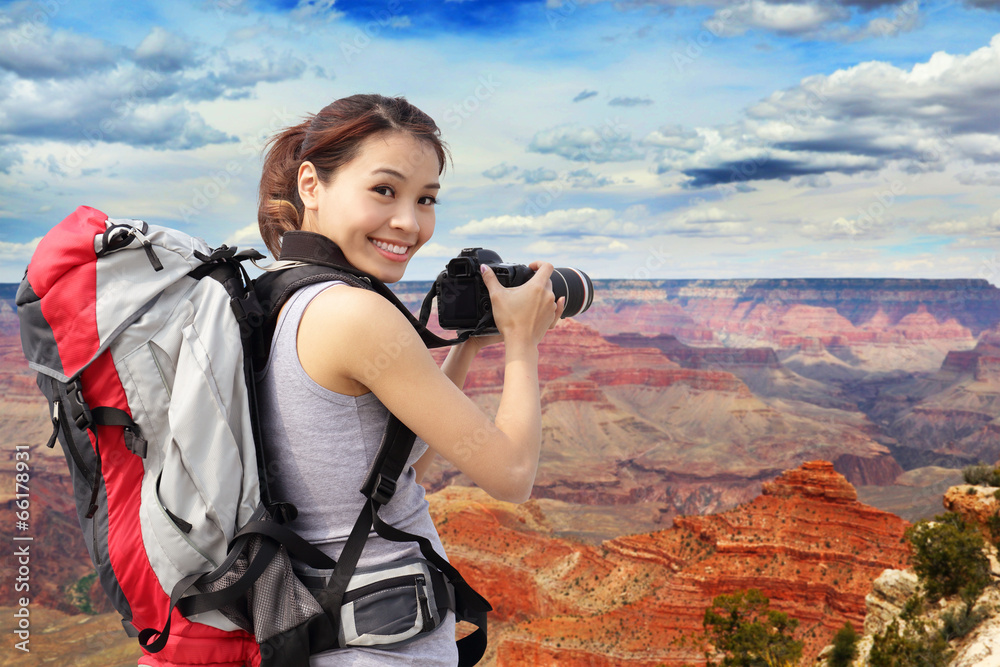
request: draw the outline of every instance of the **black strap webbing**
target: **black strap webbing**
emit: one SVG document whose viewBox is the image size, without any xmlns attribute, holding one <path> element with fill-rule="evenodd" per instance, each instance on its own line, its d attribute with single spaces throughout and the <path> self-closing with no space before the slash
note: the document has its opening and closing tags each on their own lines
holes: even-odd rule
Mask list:
<svg viewBox="0 0 1000 667">
<path fill-rule="evenodd" d="M 432 332 L 425 327 L 426 319 L 420 322 L 399 299 L 392 290 L 376 277 L 353 267 L 347 260 L 342 251 L 335 243 L 326 237 L 316 233 L 297 230 L 285 232 L 282 237 L 282 246 L 279 259 L 304 262 L 308 264 L 333 268 L 363 279 L 369 283 L 371 289 L 390 301 L 407 319 L 418 333 L 425 345 L 430 349 L 454 345 L 467 339 L 472 332 L 465 332 L 455 339 L 443 339 Z"/>
</svg>

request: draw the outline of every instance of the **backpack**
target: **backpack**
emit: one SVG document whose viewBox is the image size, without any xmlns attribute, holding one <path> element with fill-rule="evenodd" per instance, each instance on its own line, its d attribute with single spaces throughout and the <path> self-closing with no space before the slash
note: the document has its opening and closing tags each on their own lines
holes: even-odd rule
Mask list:
<svg viewBox="0 0 1000 667">
<path fill-rule="evenodd" d="M 280 258 L 286 267 L 252 281 L 242 263 L 264 257 L 254 250 L 214 247 L 182 232 L 137 220 L 115 219 L 83 205 L 40 240 L 16 296 L 24 353 L 48 402 L 54 430 L 47 446 L 60 442 L 70 470 L 80 524 L 101 585 L 120 615 L 126 632 L 140 641 L 146 665 L 199 664 L 308 667 L 309 655 L 342 646 L 399 644 L 434 628 L 448 608 L 479 627 L 459 643 L 460 664 L 476 664 L 486 647 L 486 613 L 492 608 L 425 539 L 395 529 L 378 519 L 378 509 L 390 499 L 414 441 L 413 433 L 391 415 L 377 457 L 362 488 L 366 501 L 339 560 L 335 562 L 284 525 L 295 516 L 296 508 L 272 496 L 267 482 L 266 450 L 259 436 L 253 371 L 265 358 L 279 308 L 299 286 L 334 279 L 381 293 L 406 313 L 428 345 L 449 345 L 426 330 L 381 282 L 352 268 L 331 241 L 305 232 L 289 233 Z M 388 540 L 417 541 L 424 558 L 394 563 L 377 572 L 359 569 L 357 563 L 371 527 Z M 417 608 L 410 619 L 383 618 L 401 589 Z M 294 570 L 292 559 L 322 576 L 305 579 Z M 365 619 L 397 630 L 390 634 L 365 628 Z"/>
</svg>

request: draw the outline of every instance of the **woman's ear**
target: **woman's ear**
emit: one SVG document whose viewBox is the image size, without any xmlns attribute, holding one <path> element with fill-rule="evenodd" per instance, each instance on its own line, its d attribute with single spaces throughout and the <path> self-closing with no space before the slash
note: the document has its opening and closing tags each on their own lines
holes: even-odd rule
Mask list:
<svg viewBox="0 0 1000 667">
<path fill-rule="evenodd" d="M 299 168 L 297 176 L 298 192 L 304 208 L 308 210 L 314 210 L 318 209 L 318 190 L 320 183 L 315 167 L 310 161 L 304 161 Z"/>
</svg>

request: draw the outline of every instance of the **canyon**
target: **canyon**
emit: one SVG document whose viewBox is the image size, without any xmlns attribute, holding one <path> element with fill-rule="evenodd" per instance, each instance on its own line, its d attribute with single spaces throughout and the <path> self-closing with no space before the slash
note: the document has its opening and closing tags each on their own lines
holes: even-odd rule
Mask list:
<svg viewBox="0 0 1000 667">
<path fill-rule="evenodd" d="M 688 639 L 701 628 L 701 615 L 714 595 L 752 587 L 762 590 L 776 608 L 800 620 L 800 636 L 813 656 L 846 620 L 861 627 L 865 595 L 882 568 L 905 568 L 908 556 L 900 537 L 908 522 L 940 513 L 945 490 L 961 478 L 962 466 L 1000 459 L 1000 290 L 983 281 L 818 279 L 753 281 L 595 281 L 594 307 L 549 332 L 539 349 L 544 445 L 532 500 L 520 507 L 492 501 L 447 463 L 437 460 L 425 479 L 432 510 L 452 559 L 492 600 L 490 664 L 668 665 L 703 664 Z M 46 407 L 22 356 L 10 290 L 0 292 L 0 427 L 6 444 L 0 466 L 7 479 L 14 477 L 13 444 L 30 445 L 39 575 L 32 591 L 38 622 L 73 637 L 89 627 L 94 665 L 134 664 L 135 642 L 113 632 L 110 609 L 95 586 L 69 497 L 69 479 L 62 451 L 43 447 L 52 429 Z M 476 358 L 464 391 L 489 414 L 496 410 L 503 385 L 503 348 L 491 345 Z M 416 311 L 429 283 L 407 283 L 396 286 L 401 299 Z M 0 596 L 4 618 L 15 601 L 10 586 Z M 0 499 L 10 507 L 14 488 L 5 484 Z M 13 567 L 9 555 L 3 562 L 5 580 Z M 40 633 L 40 647 L 55 638 Z"/>
</svg>

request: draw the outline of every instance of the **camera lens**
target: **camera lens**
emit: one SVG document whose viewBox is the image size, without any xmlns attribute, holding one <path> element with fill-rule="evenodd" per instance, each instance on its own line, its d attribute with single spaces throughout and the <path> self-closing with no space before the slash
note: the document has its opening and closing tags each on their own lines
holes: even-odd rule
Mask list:
<svg viewBox="0 0 1000 667">
<path fill-rule="evenodd" d="M 559 267 L 554 269 L 551 279 L 553 291 L 556 299 L 565 296 L 566 302 L 562 317 L 572 317 L 587 310 L 592 304 L 594 292 L 591 279 L 583 272 L 574 268 Z"/>
</svg>

